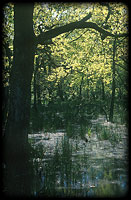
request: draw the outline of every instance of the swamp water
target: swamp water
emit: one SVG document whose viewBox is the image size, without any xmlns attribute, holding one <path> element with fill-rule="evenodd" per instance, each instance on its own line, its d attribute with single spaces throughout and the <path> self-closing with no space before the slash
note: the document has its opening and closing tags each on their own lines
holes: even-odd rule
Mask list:
<svg viewBox="0 0 131 200">
<path fill-rule="evenodd" d="M 58 130 L 53 133 L 43 133 L 42 131 L 37 134 L 29 134 L 29 140 L 32 146 L 37 152 L 33 159 L 33 163 L 35 171 L 34 185 L 33 192 L 35 196 L 39 196 L 78 197 L 120 197 L 126 194 L 128 190 L 128 151 L 127 146 L 128 148 L 127 138 L 128 136 L 126 127 L 123 125 L 114 124 L 107 122 L 101 117 L 96 120 L 91 120 L 91 124 L 90 128 L 85 128 L 85 136 L 81 139 L 80 134 L 82 129 L 79 125 L 74 126 L 73 130 L 75 133 L 74 137 L 68 137 L 67 130 Z M 84 141 L 87 137 L 88 142 Z"/>
</svg>

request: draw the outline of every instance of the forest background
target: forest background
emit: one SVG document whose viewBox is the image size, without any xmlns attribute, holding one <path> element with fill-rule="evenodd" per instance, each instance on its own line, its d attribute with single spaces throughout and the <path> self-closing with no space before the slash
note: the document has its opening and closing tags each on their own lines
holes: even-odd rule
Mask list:
<svg viewBox="0 0 131 200">
<path fill-rule="evenodd" d="M 12 169 L 12 161 L 9 159 L 11 154 L 16 158 L 20 157 L 21 153 L 27 153 L 28 133 L 33 130 L 37 131 L 43 128 L 48 129 L 65 127 L 70 123 L 86 121 L 87 116 L 95 117 L 103 113 L 108 121 L 113 122 L 128 123 L 128 100 L 127 102 L 128 93 L 128 10 L 126 5 L 122 3 L 89 3 L 85 4 L 69 3 L 56 4 L 52 3 L 19 4 L 15 4 L 8 3 L 3 10 L 4 14 L 3 27 L 3 62 L 4 64 L 2 72 L 3 92 L 3 102 L 2 106 L 3 118 L 3 133 L 5 144 L 5 153 L 10 172 Z M 13 168 L 21 172 L 14 160 Z M 9 188 L 12 192 L 12 184 L 9 183 Z"/>
</svg>

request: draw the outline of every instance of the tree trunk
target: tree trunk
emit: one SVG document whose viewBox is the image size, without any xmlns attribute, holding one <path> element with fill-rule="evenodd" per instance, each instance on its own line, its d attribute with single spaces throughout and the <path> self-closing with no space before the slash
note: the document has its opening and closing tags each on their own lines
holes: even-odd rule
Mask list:
<svg viewBox="0 0 131 200">
<path fill-rule="evenodd" d="M 37 84 L 37 95 L 38 101 L 38 105 L 41 106 L 41 91 L 40 86 L 41 85 Z"/>
<path fill-rule="evenodd" d="M 5 138 L 5 143 L 4 147 L 5 159 L 7 170 L 7 175 L 5 184 L 7 188 L 7 195 L 30 195 L 30 186 L 28 173 L 29 171 L 28 166 L 29 168 L 28 157 L 28 137 L 30 113 L 31 83 L 32 76 L 33 70 L 35 45 L 34 45 L 33 20 L 33 4 L 20 4 L 16 3 L 14 6 L 14 41 L 13 64 L 11 72 L 10 83 L 10 96 L 9 115 L 7 124 L 7 128 Z"/>
<path fill-rule="evenodd" d="M 34 73 L 34 89 L 33 87 L 34 91 L 34 109 L 37 110 L 36 101 L 36 70 Z"/>
<path fill-rule="evenodd" d="M 113 58 L 112 73 L 113 73 L 112 76 L 112 93 L 110 107 L 109 121 L 112 122 L 113 122 L 114 107 L 115 99 L 115 62 L 116 48 L 116 37 L 113 44 Z"/>
<path fill-rule="evenodd" d="M 83 98 L 82 97 L 82 91 L 83 81 L 83 77 L 82 75 L 80 86 L 79 95 L 79 99 Z"/>
<path fill-rule="evenodd" d="M 104 101 L 105 100 L 105 96 L 104 83 L 102 78 L 101 82 L 102 86 L 102 100 Z"/>
<path fill-rule="evenodd" d="M 41 87 L 39 82 L 40 76 L 40 71 L 39 73 L 37 68 L 37 81 L 36 88 L 37 98 L 37 102 L 38 106 L 41 106 Z"/>
<path fill-rule="evenodd" d="M 37 96 L 36 98 L 37 94 L 36 89 L 37 88 L 36 83 L 37 76 L 38 66 L 35 66 L 34 75 L 34 84 L 33 82 L 34 86 L 33 88 L 34 96 L 34 109 L 37 110 L 37 102 L 36 104 Z"/>
</svg>

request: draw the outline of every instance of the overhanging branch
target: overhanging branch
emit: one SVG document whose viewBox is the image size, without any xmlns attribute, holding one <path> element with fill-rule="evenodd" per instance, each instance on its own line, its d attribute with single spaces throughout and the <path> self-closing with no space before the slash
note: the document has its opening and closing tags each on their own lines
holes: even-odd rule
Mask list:
<svg viewBox="0 0 131 200">
<path fill-rule="evenodd" d="M 119 38 L 117 37 L 122 37 L 127 36 L 127 34 L 123 34 L 115 35 L 104 29 L 99 26 L 95 23 L 91 22 L 86 22 L 82 20 L 79 21 L 73 22 L 72 22 L 63 26 L 58 27 L 45 32 L 43 32 L 38 36 L 37 36 L 36 40 L 37 44 L 41 44 L 41 45 L 45 44 L 48 40 L 50 40 L 55 37 L 59 35 L 76 29 L 80 29 L 89 28 L 94 29 L 103 35 L 104 35 L 104 39 L 105 38 L 108 36 L 115 37 Z"/>
</svg>

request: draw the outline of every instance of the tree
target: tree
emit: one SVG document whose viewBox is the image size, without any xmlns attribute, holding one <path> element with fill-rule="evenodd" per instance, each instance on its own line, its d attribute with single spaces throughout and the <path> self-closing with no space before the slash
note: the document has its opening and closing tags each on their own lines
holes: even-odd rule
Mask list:
<svg viewBox="0 0 131 200">
<path fill-rule="evenodd" d="M 14 40 L 13 65 L 11 70 L 10 81 L 10 96 L 9 113 L 6 132 L 5 137 L 5 143 L 4 150 L 7 168 L 7 180 L 8 194 L 10 195 L 14 194 L 15 195 L 28 194 L 30 190 L 30 185 L 28 185 L 28 180 L 26 171 L 28 171 L 28 149 L 27 151 L 28 133 L 29 122 L 30 116 L 29 117 L 30 109 L 30 95 L 31 97 L 30 88 L 33 70 L 34 55 L 35 45 L 34 41 L 33 24 L 33 4 L 14 4 Z"/>
<path fill-rule="evenodd" d="M 81 29 L 88 28 L 92 30 L 98 31 L 103 37 L 104 40 L 107 36 L 119 38 L 128 35 L 122 33 L 115 35 L 95 23 L 86 21 L 90 19 L 91 15 L 90 13 L 85 16 L 81 19 L 77 21 L 68 23 L 68 24 L 57 27 L 52 27 L 48 30 L 42 31 L 40 28 L 40 34 L 36 36 L 33 30 L 33 4 L 17 4 L 17 2 L 14 6 L 14 40 L 13 61 L 13 65 L 11 69 L 10 80 L 10 96 L 9 113 L 6 131 L 5 138 L 5 153 L 7 169 L 7 181 L 8 193 L 17 195 L 30 194 L 29 184 L 24 181 L 27 176 L 26 172 L 28 168 L 28 151 L 27 147 L 28 141 L 29 121 L 30 117 L 30 111 L 31 89 L 31 82 L 33 73 L 34 59 L 36 48 L 39 44 L 43 45 L 48 44 L 52 44 L 52 39 L 59 35 L 72 31 L 76 29 Z M 84 78 L 82 78 L 81 86 L 82 86 Z"/>
<path fill-rule="evenodd" d="M 115 94 L 116 85 L 115 82 L 115 63 L 116 49 L 116 38 L 113 43 L 113 56 L 112 71 L 112 90 L 111 101 L 110 108 L 109 121 L 113 122 L 113 114 L 114 108 Z"/>
</svg>

